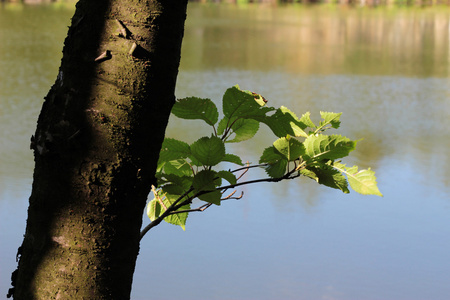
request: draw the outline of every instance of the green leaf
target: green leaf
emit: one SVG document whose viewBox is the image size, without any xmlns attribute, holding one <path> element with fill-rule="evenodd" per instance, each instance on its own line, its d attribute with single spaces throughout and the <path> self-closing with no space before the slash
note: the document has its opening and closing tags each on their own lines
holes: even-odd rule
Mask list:
<svg viewBox="0 0 450 300">
<path fill-rule="evenodd" d="M 218 186 L 220 186 L 221 182 L 220 178 L 218 178 L 217 172 L 210 170 L 203 170 L 195 175 L 193 182 L 193 187 L 195 188 L 195 192 L 210 191 L 210 192 L 197 196 L 201 200 L 218 205 L 220 205 L 221 193 L 215 189 Z"/>
<path fill-rule="evenodd" d="M 163 194 L 177 195 L 181 195 L 185 193 L 186 190 L 182 186 L 175 184 L 171 183 L 173 184 L 167 184 L 160 188 L 162 189 Z"/>
<path fill-rule="evenodd" d="M 218 111 L 216 106 L 211 100 L 207 98 L 203 99 L 195 97 L 187 97 L 189 98 L 180 99 L 175 103 L 172 109 L 172 113 L 176 116 L 180 118 L 187 119 L 200 119 L 205 121 L 209 125 L 213 126 L 218 120 Z"/>
<path fill-rule="evenodd" d="M 356 141 L 352 141 L 345 137 L 338 135 L 333 135 L 329 136 L 320 134 L 318 135 L 310 135 L 304 142 L 305 151 L 304 160 L 310 160 L 317 161 L 329 159 L 332 160 L 343 157 L 348 156 L 350 152 L 354 150 L 356 146 Z"/>
<path fill-rule="evenodd" d="M 220 191 L 216 190 L 209 192 L 201 195 L 197 197 L 200 199 L 200 200 L 220 206 L 221 202 L 221 197 L 222 195 Z"/>
<path fill-rule="evenodd" d="M 238 85 L 235 86 L 227 89 L 223 97 L 223 112 L 225 116 L 229 119 L 233 121 L 239 118 L 251 118 L 259 116 L 262 117 L 269 111 L 274 109 L 270 107 L 265 107 L 261 105 L 266 103 L 260 101 L 256 101 L 255 97 L 249 92 L 241 91 Z"/>
<path fill-rule="evenodd" d="M 320 164 L 320 165 L 309 167 L 308 166 L 307 171 L 301 171 L 302 174 L 314 179 L 320 184 L 343 191 L 345 193 L 349 193 L 347 181 L 345 177 L 338 171 L 333 168 L 327 164 Z M 306 172 L 309 171 L 310 173 Z"/>
<path fill-rule="evenodd" d="M 151 221 L 153 221 L 159 217 L 162 213 L 162 208 L 160 204 L 157 199 L 154 198 L 154 199 L 150 201 L 147 205 L 147 215 Z"/>
<path fill-rule="evenodd" d="M 167 222 L 167 223 L 180 226 L 184 231 L 185 229 L 185 225 L 187 220 L 188 214 L 187 212 L 183 212 L 183 213 L 172 214 L 163 219 Z M 190 209 L 190 205 L 185 205 L 179 208 L 180 212 L 182 210 L 188 210 Z"/>
<path fill-rule="evenodd" d="M 268 165 L 264 167 L 266 172 L 270 177 L 274 178 L 278 178 L 283 176 L 286 172 L 288 162 L 286 158 L 281 155 L 276 148 L 272 146 L 273 147 L 266 148 L 260 158 L 259 163 Z"/>
<path fill-rule="evenodd" d="M 229 120 L 225 115 L 219 122 L 217 129 L 217 135 L 220 136 L 223 134 L 229 125 L 228 122 Z"/>
<path fill-rule="evenodd" d="M 312 179 L 316 181 L 317 183 L 319 180 L 319 179 L 316 174 L 312 171 L 308 169 L 304 168 L 300 169 L 299 171 L 302 175 Z"/>
<path fill-rule="evenodd" d="M 321 111 L 320 114 L 322 119 L 324 119 L 324 121 L 319 125 L 331 124 L 332 127 L 336 129 L 339 128 L 341 122 L 340 121 L 340 116 L 343 114 L 341 113 L 325 112 Z"/>
<path fill-rule="evenodd" d="M 377 186 L 376 178 L 375 176 L 375 172 L 370 169 L 364 169 L 359 171 L 357 166 L 350 167 L 346 167 L 344 164 L 336 163 L 332 166 L 339 171 L 347 175 L 348 181 L 352 189 L 361 194 L 366 195 L 372 195 L 383 196 L 379 190 Z"/>
<path fill-rule="evenodd" d="M 178 195 L 171 195 L 163 193 L 158 189 L 156 197 L 147 204 L 147 215 L 152 222 L 159 217 L 165 212 L 167 208 L 171 206 L 178 198 Z M 173 214 L 168 216 L 164 218 L 164 221 L 171 224 L 180 226 L 185 231 L 185 226 L 188 215 L 186 211 L 185 213 Z M 186 210 L 190 208 L 190 205 L 185 205 L 178 210 Z"/>
<path fill-rule="evenodd" d="M 222 160 L 223 161 L 230 162 L 238 165 L 243 166 L 244 164 L 239 156 L 232 154 L 228 154 L 228 152 Z"/>
<path fill-rule="evenodd" d="M 251 119 L 239 119 L 233 123 L 231 127 L 232 131 L 235 135 L 235 137 L 231 140 L 230 140 L 225 141 L 229 143 L 234 142 L 239 142 L 247 140 L 252 138 L 257 132 L 259 128 L 259 122 Z"/>
<path fill-rule="evenodd" d="M 299 157 L 305 153 L 303 144 L 294 138 L 290 138 L 288 135 L 288 137 L 284 137 L 277 140 L 273 143 L 274 148 L 281 154 L 283 155 L 283 157 L 289 161 L 293 161 L 300 158 Z"/>
<path fill-rule="evenodd" d="M 193 185 L 193 186 L 197 191 L 214 190 L 216 187 L 216 185 L 220 185 L 220 181 L 217 180 L 218 177 L 216 172 L 212 170 L 203 170 L 199 172 L 194 176 Z"/>
<path fill-rule="evenodd" d="M 261 118 L 261 122 L 265 123 L 273 132 L 277 137 L 283 137 L 289 135 L 299 137 L 305 137 L 309 136 L 303 130 L 308 127 L 303 121 L 299 120 L 295 114 L 286 107 L 282 106 L 272 115 Z"/>
<path fill-rule="evenodd" d="M 195 159 L 202 165 L 209 166 L 213 166 L 221 162 L 225 156 L 225 147 L 223 142 L 220 138 L 213 136 L 209 137 L 203 137 L 195 142 L 190 146 L 191 152 Z"/>
<path fill-rule="evenodd" d="M 188 144 L 184 142 L 175 139 L 169 138 L 165 138 L 162 145 L 159 156 L 157 173 L 159 172 L 166 162 L 173 160 L 187 158 L 190 154 L 190 148 Z"/>
<path fill-rule="evenodd" d="M 279 161 L 285 159 L 279 151 L 278 152 L 274 146 L 272 146 L 267 148 L 266 148 L 260 158 L 259 163 L 267 163 L 271 164 Z"/>
<path fill-rule="evenodd" d="M 264 106 L 267 102 L 267 101 L 262 95 L 249 91 L 244 91 L 248 93 L 249 93 L 253 96 L 255 100 L 260 106 Z"/>
<path fill-rule="evenodd" d="M 310 112 L 305 112 L 300 119 L 300 122 L 309 127 L 313 129 L 317 127 L 315 125 L 310 118 Z"/>
<path fill-rule="evenodd" d="M 280 161 L 270 164 L 265 168 L 266 173 L 271 177 L 274 178 L 279 178 L 283 176 L 286 172 L 287 164 L 288 162 L 285 160 L 280 160 Z"/>
<path fill-rule="evenodd" d="M 164 165 L 164 173 L 167 174 L 171 174 L 179 176 L 190 176 L 194 173 L 193 172 L 189 163 L 184 159 L 177 159 L 179 160 L 175 160 L 167 161 Z"/>
<path fill-rule="evenodd" d="M 166 183 L 170 183 L 176 185 L 180 187 L 185 191 L 186 191 L 191 187 L 193 179 L 193 176 L 180 176 L 172 174 L 164 174 L 165 180 L 166 178 Z M 192 173 L 189 175 L 193 175 Z"/>
<path fill-rule="evenodd" d="M 236 176 L 231 172 L 230 171 L 226 171 L 222 170 L 224 171 L 219 171 L 217 174 L 219 177 L 224 179 L 232 185 L 236 184 L 237 182 Z"/>
<path fill-rule="evenodd" d="M 220 120 L 217 130 L 217 135 L 223 135 L 227 129 L 227 139 L 233 132 L 236 136 L 231 140 L 226 140 L 226 142 L 240 142 L 252 138 L 257 132 L 259 128 L 259 121 L 251 119 L 246 119 L 242 118 L 234 120 L 234 122 L 230 122 L 229 118 L 225 116 Z"/>
<path fill-rule="evenodd" d="M 336 129 L 339 128 L 340 124 L 340 116 L 343 114 L 341 113 L 323 112 L 321 111 L 320 113 L 323 120 L 324 121 L 321 121 L 319 125 L 315 131 L 315 133 L 319 133 L 319 132 L 324 130 L 327 125 L 331 125 L 331 127 Z"/>
</svg>

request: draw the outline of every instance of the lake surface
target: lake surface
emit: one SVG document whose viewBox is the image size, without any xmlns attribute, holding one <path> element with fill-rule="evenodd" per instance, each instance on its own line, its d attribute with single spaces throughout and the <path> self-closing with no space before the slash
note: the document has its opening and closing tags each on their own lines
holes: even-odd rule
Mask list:
<svg viewBox="0 0 450 300">
<path fill-rule="evenodd" d="M 450 9 L 446 7 L 420 8 L 353 8 L 341 6 L 310 7 L 299 5 L 212 5 L 190 4 L 177 89 L 177 97 L 195 96 L 212 98 L 219 106 L 224 89 L 236 84 L 264 95 L 274 107 L 285 105 L 300 115 L 308 110 L 317 118 L 320 110 L 342 112 L 340 133 L 354 139 L 364 138 L 346 162 L 375 169 L 383 198 L 352 193 L 345 195 L 305 179 L 278 184 L 263 184 L 244 187 L 245 199 L 225 203 L 189 217 L 185 233 L 179 228 L 165 223 L 152 230 L 143 241 L 132 292 L 132 299 L 288 299 L 397 300 L 450 299 L 450 101 Z M 56 77 L 61 55 L 62 44 L 73 9 L 70 4 L 43 6 L 0 5 L 0 295 L 7 294 L 10 274 L 16 266 L 15 255 L 24 231 L 28 198 L 31 190 L 33 159 L 29 144 L 43 99 Z M 196 140 L 199 134 L 209 134 L 198 121 L 181 121 L 173 117 L 166 134 L 190 142 Z M 246 160 L 256 162 L 260 153 L 276 139 L 263 127 L 255 140 L 233 148 Z"/>
</svg>

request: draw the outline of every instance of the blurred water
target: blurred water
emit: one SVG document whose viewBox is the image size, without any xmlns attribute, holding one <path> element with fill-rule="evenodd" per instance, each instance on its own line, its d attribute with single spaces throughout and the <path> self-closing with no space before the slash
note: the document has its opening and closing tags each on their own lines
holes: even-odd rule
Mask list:
<svg viewBox="0 0 450 300">
<path fill-rule="evenodd" d="M 189 217 L 186 232 L 166 223 L 153 230 L 143 241 L 133 286 L 132 299 L 406 299 L 450 299 L 450 240 L 450 190 L 449 153 L 450 87 L 449 8 L 427 9 L 363 8 L 247 5 L 243 6 L 190 4 L 177 91 L 177 97 L 191 96 L 210 97 L 219 105 L 224 90 L 237 83 L 243 88 L 263 94 L 272 106 L 286 105 L 298 114 L 309 111 L 317 118 L 319 110 L 343 112 L 340 132 L 353 139 L 365 138 L 347 162 L 375 169 L 384 198 L 348 195 L 316 185 L 311 180 L 244 187 L 244 200 L 230 202 Z M 43 97 L 56 77 L 64 35 L 73 11 L 71 7 L 49 5 L 33 7 L 11 5 L 0 8 L 0 192 L 0 293 L 6 293 L 9 283 L 9 274 L 15 267 L 15 252 L 21 241 L 25 225 L 27 201 L 31 187 L 33 162 L 29 144 Z M 172 117 L 167 135 L 192 142 L 201 134 L 209 134 L 201 122 L 178 120 Z M 245 159 L 256 162 L 259 154 L 276 139 L 263 127 L 255 140 L 233 148 Z"/>
</svg>

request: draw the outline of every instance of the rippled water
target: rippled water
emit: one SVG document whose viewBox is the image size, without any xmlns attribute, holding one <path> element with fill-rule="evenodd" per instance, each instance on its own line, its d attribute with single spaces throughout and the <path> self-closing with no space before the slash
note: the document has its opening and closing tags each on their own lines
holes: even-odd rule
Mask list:
<svg viewBox="0 0 450 300">
<path fill-rule="evenodd" d="M 311 180 L 246 187 L 244 200 L 230 202 L 189 217 L 186 231 L 164 223 L 144 238 L 133 287 L 133 299 L 406 299 L 450 299 L 450 240 L 450 173 L 449 168 L 450 84 L 449 9 L 440 7 L 427 9 L 407 8 L 366 8 L 246 5 L 242 6 L 190 4 L 177 91 L 177 97 L 191 96 L 210 97 L 218 104 L 225 89 L 237 83 L 243 88 L 263 94 L 272 106 L 285 105 L 300 114 L 309 110 L 316 118 L 320 110 L 343 112 L 340 132 L 353 139 L 364 138 L 348 162 L 375 169 L 384 198 L 347 195 L 315 185 Z M 0 169 L 0 293 L 6 293 L 17 247 L 21 242 L 25 225 L 27 201 L 31 187 L 33 162 L 29 144 L 43 97 L 56 77 L 63 40 L 73 9 L 66 6 L 32 6 L 9 5 L 0 7 Z M 193 142 L 199 133 L 208 134 L 200 122 L 171 119 L 167 135 Z M 275 139 L 263 127 L 255 140 L 233 148 L 245 159 L 256 162 L 259 153 Z"/>
</svg>

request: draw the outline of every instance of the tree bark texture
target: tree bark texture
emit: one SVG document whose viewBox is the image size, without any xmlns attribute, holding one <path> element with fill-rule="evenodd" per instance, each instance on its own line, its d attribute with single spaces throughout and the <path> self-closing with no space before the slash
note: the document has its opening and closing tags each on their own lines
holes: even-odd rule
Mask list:
<svg viewBox="0 0 450 300">
<path fill-rule="evenodd" d="M 66 38 L 58 77 L 45 99 L 31 145 L 35 155 L 34 180 L 29 204 L 27 225 L 23 243 L 18 252 L 20 257 L 18 270 L 12 274 L 15 287 L 12 291 L 14 299 L 129 299 L 136 259 L 139 251 L 139 235 L 143 211 L 151 185 L 155 183 L 154 175 L 159 152 L 170 112 L 175 99 L 174 94 L 186 13 L 187 0 L 80 0 Z"/>
</svg>

